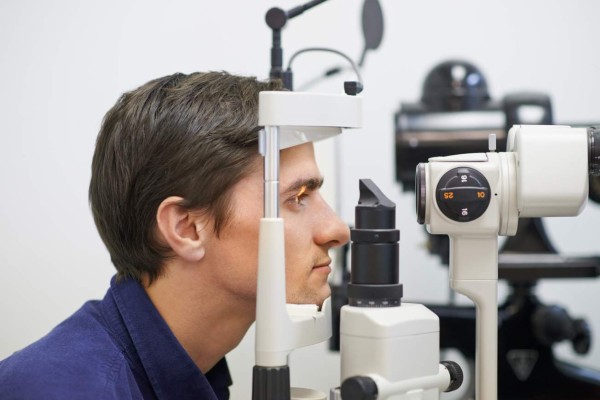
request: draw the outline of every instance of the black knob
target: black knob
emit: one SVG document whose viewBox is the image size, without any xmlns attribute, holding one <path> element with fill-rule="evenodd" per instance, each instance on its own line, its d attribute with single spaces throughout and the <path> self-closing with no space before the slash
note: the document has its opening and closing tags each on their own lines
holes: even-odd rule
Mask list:
<svg viewBox="0 0 600 400">
<path fill-rule="evenodd" d="M 450 383 L 448 387 L 444 392 L 449 392 L 453 391 L 457 389 L 462 385 L 464 376 L 462 369 L 456 362 L 450 361 L 442 361 L 441 364 L 445 366 L 449 372 L 450 378 Z"/>
<path fill-rule="evenodd" d="M 534 334 L 541 344 L 548 346 L 550 346 L 556 343 L 573 337 L 572 324 L 571 319 L 565 309 L 555 305 L 551 305 L 549 306 L 543 306 L 537 309 L 532 316 L 532 329 Z"/>
<path fill-rule="evenodd" d="M 363 86 L 361 82 L 355 81 L 345 81 L 344 84 L 344 90 L 347 95 L 351 95 L 354 96 L 362 92 L 363 88 Z"/>
<path fill-rule="evenodd" d="M 539 307 L 532 316 L 532 329 L 535 336 L 543 345 L 550 346 L 561 341 L 566 340 L 571 341 L 574 351 L 578 354 L 587 354 L 591 347 L 591 330 L 588 323 L 582 319 L 572 319 L 564 308 L 554 305 Z"/>
<path fill-rule="evenodd" d="M 356 376 L 345 379 L 341 386 L 341 394 L 343 400 L 376 400 L 378 392 L 376 383 L 372 378 L 365 376 Z"/>
<path fill-rule="evenodd" d="M 486 211 L 489 204 L 491 191 L 489 183 L 482 173 L 473 168 L 467 167 L 458 167 L 450 170 L 444 174 L 438 183 L 436 192 L 437 192 L 436 198 L 438 206 L 445 216 L 455 221 L 462 222 L 467 222 L 472 221 L 478 218 Z"/>
<path fill-rule="evenodd" d="M 582 355 L 588 353 L 591 347 L 591 330 L 589 325 L 586 320 L 581 319 L 577 319 L 573 321 L 573 327 L 574 335 L 571 340 L 574 351 L 578 354 Z"/>
<path fill-rule="evenodd" d="M 268 26 L 272 29 L 277 29 L 275 30 L 282 29 L 285 25 L 288 18 L 287 13 L 283 10 L 275 7 L 268 10 L 265 19 Z"/>
</svg>

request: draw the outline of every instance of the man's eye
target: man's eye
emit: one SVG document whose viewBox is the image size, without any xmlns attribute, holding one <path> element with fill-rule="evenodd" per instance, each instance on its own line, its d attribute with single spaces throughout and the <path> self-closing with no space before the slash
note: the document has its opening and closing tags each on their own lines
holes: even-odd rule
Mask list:
<svg viewBox="0 0 600 400">
<path fill-rule="evenodd" d="M 304 200 L 308 197 L 307 188 L 305 184 L 298 192 L 298 193 L 294 195 L 291 199 L 294 204 L 297 205 L 304 205 Z"/>
<path fill-rule="evenodd" d="M 307 194 L 303 193 L 305 194 L 300 194 L 295 196 L 294 199 L 295 203 L 299 205 L 303 205 L 304 204 L 304 200 L 308 197 L 308 194 Z"/>
</svg>

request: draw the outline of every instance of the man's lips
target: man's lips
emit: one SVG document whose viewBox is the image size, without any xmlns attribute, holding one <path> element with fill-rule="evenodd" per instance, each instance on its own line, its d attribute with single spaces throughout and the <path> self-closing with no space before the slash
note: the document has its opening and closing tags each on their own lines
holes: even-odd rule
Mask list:
<svg viewBox="0 0 600 400">
<path fill-rule="evenodd" d="M 331 259 L 329 259 L 314 266 L 313 265 L 313 269 L 328 268 L 330 269 Z"/>
</svg>

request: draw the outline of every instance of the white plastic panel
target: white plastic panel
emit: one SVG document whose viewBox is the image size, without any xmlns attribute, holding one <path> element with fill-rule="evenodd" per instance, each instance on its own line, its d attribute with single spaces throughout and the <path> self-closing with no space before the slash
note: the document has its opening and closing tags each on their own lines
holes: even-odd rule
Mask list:
<svg viewBox="0 0 600 400">
<path fill-rule="evenodd" d="M 259 125 L 263 126 L 324 127 L 357 128 L 362 127 L 362 97 L 342 94 L 332 94 L 274 91 L 266 91 L 259 94 Z"/>
</svg>

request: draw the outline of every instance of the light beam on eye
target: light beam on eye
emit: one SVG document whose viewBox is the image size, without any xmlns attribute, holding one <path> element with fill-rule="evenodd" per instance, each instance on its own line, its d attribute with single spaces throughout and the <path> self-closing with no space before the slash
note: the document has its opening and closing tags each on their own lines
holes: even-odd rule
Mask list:
<svg viewBox="0 0 600 400">
<path fill-rule="evenodd" d="M 307 185 L 303 185 L 300 189 L 298 193 L 296 194 L 295 199 L 296 197 L 296 202 L 299 203 L 300 201 L 301 196 L 305 193 L 307 189 Z"/>
<path fill-rule="evenodd" d="M 297 197 L 299 197 L 306 192 L 307 188 L 307 185 L 303 185 L 300 190 L 298 194 L 297 193 Z"/>
</svg>

